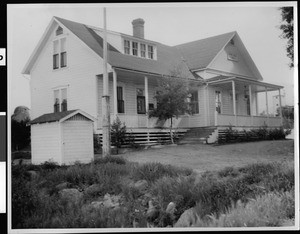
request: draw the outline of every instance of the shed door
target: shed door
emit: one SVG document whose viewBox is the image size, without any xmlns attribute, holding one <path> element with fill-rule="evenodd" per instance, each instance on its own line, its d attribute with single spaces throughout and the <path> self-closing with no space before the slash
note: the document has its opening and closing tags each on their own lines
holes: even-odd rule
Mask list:
<svg viewBox="0 0 300 234">
<path fill-rule="evenodd" d="M 84 163 L 90 162 L 93 158 L 93 125 L 91 121 L 77 120 L 69 120 L 62 123 L 63 145 L 64 154 L 63 159 L 63 163 L 67 164 L 71 164 L 77 161 Z"/>
</svg>

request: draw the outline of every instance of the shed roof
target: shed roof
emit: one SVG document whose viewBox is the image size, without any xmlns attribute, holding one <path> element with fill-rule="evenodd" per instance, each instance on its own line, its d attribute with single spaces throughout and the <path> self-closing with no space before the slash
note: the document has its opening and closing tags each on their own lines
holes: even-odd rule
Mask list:
<svg viewBox="0 0 300 234">
<path fill-rule="evenodd" d="M 69 110 L 69 111 L 50 113 L 44 114 L 40 116 L 29 122 L 30 125 L 37 124 L 52 122 L 61 122 L 77 114 L 80 114 L 84 116 L 93 121 L 94 120 L 93 117 L 92 117 L 85 113 L 79 110 Z"/>
</svg>

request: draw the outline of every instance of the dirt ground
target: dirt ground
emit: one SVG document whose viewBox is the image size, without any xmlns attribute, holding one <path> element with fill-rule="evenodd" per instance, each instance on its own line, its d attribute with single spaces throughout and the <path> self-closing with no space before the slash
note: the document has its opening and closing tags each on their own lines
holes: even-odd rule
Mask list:
<svg viewBox="0 0 300 234">
<path fill-rule="evenodd" d="M 266 141 L 242 143 L 215 146 L 213 145 L 208 145 L 196 144 L 172 146 L 165 146 L 162 148 L 150 148 L 146 150 L 125 153 L 120 155 L 131 161 L 142 163 L 151 162 L 159 162 L 165 164 L 169 164 L 177 166 L 187 167 L 199 172 L 218 170 L 231 166 L 238 167 L 257 162 L 278 162 L 286 160 L 292 163 L 294 162 L 294 140 L 282 140 L 278 141 Z"/>
</svg>

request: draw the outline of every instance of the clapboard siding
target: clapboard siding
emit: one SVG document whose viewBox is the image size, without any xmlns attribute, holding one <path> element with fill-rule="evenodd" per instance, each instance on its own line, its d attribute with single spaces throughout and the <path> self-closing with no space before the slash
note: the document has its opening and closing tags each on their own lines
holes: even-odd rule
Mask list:
<svg viewBox="0 0 300 234">
<path fill-rule="evenodd" d="M 53 32 L 40 54 L 31 72 L 31 94 L 32 118 L 35 118 L 45 113 L 49 113 L 53 112 L 53 89 L 56 87 L 67 86 L 68 90 L 68 109 L 80 109 L 95 117 L 97 113 L 96 106 L 96 74 L 102 74 L 102 59 L 81 42 L 76 36 L 64 28 L 64 32 L 66 32 L 67 67 L 61 69 L 53 70 L 53 40 L 55 36 Z"/>
<path fill-rule="evenodd" d="M 39 164 L 49 160 L 56 162 L 61 163 L 61 149 L 60 126 L 57 121 L 53 123 L 48 123 L 32 125 L 31 128 L 31 139 L 32 161 L 33 164 Z"/>
<path fill-rule="evenodd" d="M 137 100 L 136 96 L 137 92 L 136 93 L 137 88 L 144 88 L 144 84 L 140 82 L 135 83 L 133 79 L 127 79 L 125 84 L 121 76 L 117 78 L 122 81 L 117 81 L 117 86 L 123 86 L 123 94 L 125 110 L 125 114 L 121 113 L 117 115 L 122 116 L 126 115 L 131 116 L 136 116 L 137 120 L 141 119 L 139 127 L 146 127 L 145 115 L 141 114 L 137 114 Z M 98 108 L 98 118 L 97 125 L 98 129 L 102 127 L 102 104 L 103 82 L 103 78 L 99 76 L 97 82 L 98 92 L 97 104 Z M 148 82 L 148 89 L 149 103 L 153 103 L 156 107 L 156 102 L 154 97 L 155 95 L 155 84 L 152 82 Z M 110 78 L 109 82 L 110 104 L 110 112 L 112 116 L 113 114 L 114 106 L 113 83 L 112 79 Z M 136 123 L 136 127 L 138 127 L 138 123 Z M 111 118 L 111 122 L 114 120 Z"/>
<path fill-rule="evenodd" d="M 86 163 L 90 162 L 93 158 L 93 125 L 91 121 L 73 120 L 69 120 L 71 121 L 66 121 L 62 123 L 63 145 L 63 163 L 67 164 L 71 164 L 77 161 L 81 162 Z"/>
</svg>

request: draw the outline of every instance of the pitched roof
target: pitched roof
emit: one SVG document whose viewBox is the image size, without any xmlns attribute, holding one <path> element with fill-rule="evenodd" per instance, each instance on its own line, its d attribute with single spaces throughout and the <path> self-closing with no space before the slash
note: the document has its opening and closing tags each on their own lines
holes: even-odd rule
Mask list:
<svg viewBox="0 0 300 234">
<path fill-rule="evenodd" d="M 54 122 L 58 121 L 71 114 L 77 111 L 78 110 L 70 110 L 68 111 L 60 112 L 44 114 L 45 115 L 40 116 L 29 122 L 30 125 L 34 124 L 50 122 Z"/>
<path fill-rule="evenodd" d="M 211 37 L 191 42 L 182 44 L 175 46 L 181 53 L 182 55 L 186 60 L 186 62 L 190 70 L 205 68 L 210 64 L 210 63 L 217 55 L 221 50 L 233 37 L 236 33 L 235 31 Z"/>
<path fill-rule="evenodd" d="M 157 49 L 157 60 L 145 59 L 124 54 L 120 52 L 112 46 L 108 44 L 108 62 L 111 66 L 121 68 L 146 72 L 155 74 L 164 75 L 169 75 L 171 70 L 179 66 L 181 66 L 184 75 L 190 78 L 194 77 L 186 65 L 183 61 L 182 56 L 179 51 L 170 46 L 164 45 L 160 43 L 156 43 Z M 97 34 L 92 27 L 82 24 L 56 17 L 54 18 L 61 23 L 66 27 L 80 39 L 89 47 L 96 53 L 103 58 L 103 41 L 102 37 Z"/>
</svg>

